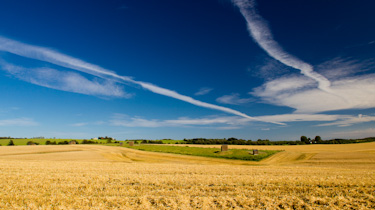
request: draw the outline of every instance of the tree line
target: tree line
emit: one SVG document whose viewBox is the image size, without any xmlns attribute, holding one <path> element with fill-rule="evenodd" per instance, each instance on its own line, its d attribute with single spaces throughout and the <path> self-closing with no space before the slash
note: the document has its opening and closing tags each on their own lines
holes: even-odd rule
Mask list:
<svg viewBox="0 0 375 210">
<path fill-rule="evenodd" d="M 320 136 L 316 136 L 314 139 L 308 138 L 305 136 L 301 136 L 300 140 L 292 141 L 271 141 L 267 139 L 264 140 L 260 139 L 256 140 L 256 141 L 240 139 L 235 138 L 221 139 L 212 139 L 200 138 L 188 139 L 184 139 L 182 144 L 202 144 L 206 145 L 215 144 L 242 145 L 295 145 L 318 144 L 343 144 L 358 143 L 371 142 L 375 141 L 375 137 L 371 137 L 362 139 L 340 139 L 322 140 Z"/>
</svg>

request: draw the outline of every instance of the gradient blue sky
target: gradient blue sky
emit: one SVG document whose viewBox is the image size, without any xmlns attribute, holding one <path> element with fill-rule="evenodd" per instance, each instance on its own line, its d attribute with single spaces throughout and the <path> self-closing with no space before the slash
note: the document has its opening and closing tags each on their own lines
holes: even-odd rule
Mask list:
<svg viewBox="0 0 375 210">
<path fill-rule="evenodd" d="M 5 0 L 0 3 L 0 102 L 0 136 L 27 137 L 39 136 L 63 138 L 88 138 L 100 136 L 110 136 L 120 139 L 155 139 L 168 138 L 177 139 L 201 137 L 210 138 L 224 138 L 233 137 L 246 139 L 297 140 L 302 134 L 313 138 L 319 134 L 323 139 L 338 138 L 357 138 L 375 136 L 375 22 L 375 1 L 317 0 L 264 0 L 260 1 L 234 0 L 174 0 L 36 1 Z"/>
</svg>

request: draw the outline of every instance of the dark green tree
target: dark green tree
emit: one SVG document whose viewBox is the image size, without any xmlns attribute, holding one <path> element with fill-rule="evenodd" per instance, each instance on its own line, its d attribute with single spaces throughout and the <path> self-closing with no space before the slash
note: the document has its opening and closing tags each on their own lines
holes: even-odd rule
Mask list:
<svg viewBox="0 0 375 210">
<path fill-rule="evenodd" d="M 317 142 L 318 144 L 323 142 L 322 141 L 322 140 L 320 136 L 316 136 L 314 140 L 316 144 Z"/>
<path fill-rule="evenodd" d="M 307 137 L 305 136 L 301 136 L 300 138 L 301 142 L 305 142 L 303 143 L 308 144 L 310 143 Z"/>
<path fill-rule="evenodd" d="M 15 145 L 13 141 L 14 140 L 10 140 L 8 144 L 8 146 L 14 146 Z"/>
</svg>

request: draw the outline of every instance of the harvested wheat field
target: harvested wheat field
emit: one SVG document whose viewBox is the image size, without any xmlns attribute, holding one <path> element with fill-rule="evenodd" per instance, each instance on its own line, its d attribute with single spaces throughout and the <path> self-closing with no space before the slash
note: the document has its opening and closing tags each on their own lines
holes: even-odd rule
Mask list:
<svg viewBox="0 0 375 210">
<path fill-rule="evenodd" d="M 260 162 L 240 161 L 140 151 L 128 148 L 93 145 L 36 146 L 0 147 L 0 209 L 228 209 L 232 208 L 237 209 L 375 209 L 375 143 L 364 143 L 362 144 L 339 145 L 273 146 L 229 146 L 235 148 L 285 150 Z"/>
</svg>

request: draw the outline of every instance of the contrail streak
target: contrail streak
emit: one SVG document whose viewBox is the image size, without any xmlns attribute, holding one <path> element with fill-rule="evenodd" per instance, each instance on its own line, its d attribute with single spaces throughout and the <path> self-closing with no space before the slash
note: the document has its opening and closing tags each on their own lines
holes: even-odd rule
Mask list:
<svg viewBox="0 0 375 210">
<path fill-rule="evenodd" d="M 231 0 L 239 9 L 241 13 L 246 20 L 248 29 L 252 38 L 253 38 L 256 43 L 272 57 L 282 63 L 293 68 L 300 70 L 302 74 L 318 82 L 318 88 L 326 92 L 332 92 L 330 88 L 330 81 L 326 78 L 320 74 L 314 71 L 313 67 L 309 64 L 284 51 L 280 45 L 275 41 L 271 32 L 265 20 L 261 16 L 257 14 L 255 7 L 255 1 L 243 0 Z"/>
<path fill-rule="evenodd" d="M 116 81 L 135 84 L 140 86 L 145 89 L 155 93 L 173 98 L 198 106 L 221 111 L 243 117 L 251 120 L 267 122 L 273 123 L 281 125 L 286 125 L 283 123 L 266 121 L 258 119 L 259 118 L 249 116 L 241 112 L 229 108 L 216 105 L 196 100 L 188 96 L 183 95 L 171 90 L 164 88 L 145 82 L 133 80 L 131 77 L 118 75 L 114 72 L 101 67 L 67 55 L 58 52 L 47 48 L 27 44 L 16 41 L 0 36 L 0 51 L 3 51 L 29 58 L 47 62 L 64 67 L 87 73 L 93 75 L 104 78 L 110 77 L 118 80 Z"/>
</svg>

